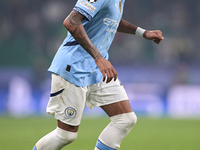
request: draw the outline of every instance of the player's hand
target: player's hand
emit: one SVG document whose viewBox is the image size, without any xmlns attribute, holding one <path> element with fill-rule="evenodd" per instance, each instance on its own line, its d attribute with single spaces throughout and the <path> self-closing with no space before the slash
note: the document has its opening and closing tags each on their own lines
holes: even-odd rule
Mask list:
<svg viewBox="0 0 200 150">
<path fill-rule="evenodd" d="M 152 31 L 145 31 L 143 35 L 144 38 L 148 40 L 152 40 L 157 44 L 159 44 L 163 39 L 164 41 L 164 37 L 162 36 L 162 32 L 159 30 L 156 30 Z"/>
<path fill-rule="evenodd" d="M 109 83 L 114 77 L 114 81 L 116 81 L 117 77 L 117 73 L 116 71 L 110 62 L 103 57 L 100 58 L 95 60 L 95 62 L 97 65 L 103 76 L 103 83 L 106 79 L 106 83 Z"/>
</svg>

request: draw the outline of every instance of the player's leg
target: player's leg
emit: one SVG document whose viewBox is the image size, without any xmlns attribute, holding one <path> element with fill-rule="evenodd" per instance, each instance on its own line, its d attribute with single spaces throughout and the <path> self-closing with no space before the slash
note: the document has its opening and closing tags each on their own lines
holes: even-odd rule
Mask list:
<svg viewBox="0 0 200 150">
<path fill-rule="evenodd" d="M 85 88 L 78 87 L 70 83 L 58 75 L 52 74 L 52 79 L 51 94 L 50 99 L 48 103 L 47 109 L 47 113 L 53 115 L 58 120 L 58 124 L 57 128 L 48 134 L 46 135 L 38 141 L 33 149 L 34 150 L 59 150 L 66 145 L 67 145 L 72 142 L 77 138 L 77 133 L 78 129 L 82 116 L 83 111 L 85 106 L 85 100 L 87 89 Z"/>
<path fill-rule="evenodd" d="M 65 146 L 69 144 L 75 140 L 76 140 L 77 136 L 78 126 L 72 126 L 65 124 L 58 120 L 58 127 L 54 130 L 48 134 L 46 135 L 38 141 L 33 149 L 34 150 L 59 150 Z"/>
<path fill-rule="evenodd" d="M 101 107 L 108 115 L 110 117 L 111 121 L 105 129 L 103 130 L 98 139 L 98 141 L 96 145 L 95 150 L 115 150 L 119 148 L 122 141 L 128 134 L 134 125 L 136 124 L 137 118 L 134 112 L 133 112 L 128 100 L 124 100 L 126 101 L 122 101 L 107 105 Z"/>
<path fill-rule="evenodd" d="M 103 131 L 100 135 L 97 144 L 95 148 L 95 150 L 115 150 L 119 148 L 122 141 L 130 131 L 135 124 L 136 124 L 137 118 L 131 107 L 125 90 L 118 80 L 114 82 L 113 79 L 111 82 L 107 84 L 104 82 L 102 82 L 94 86 L 92 86 L 90 92 L 89 97 L 86 103 L 88 107 L 92 108 L 100 106 L 108 115 L 110 117 L 111 121 L 109 124 Z"/>
</svg>

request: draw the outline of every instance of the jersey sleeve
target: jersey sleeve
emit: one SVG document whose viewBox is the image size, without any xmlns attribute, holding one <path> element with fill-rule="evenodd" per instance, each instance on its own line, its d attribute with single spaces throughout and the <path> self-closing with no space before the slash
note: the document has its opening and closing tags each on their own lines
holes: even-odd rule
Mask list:
<svg viewBox="0 0 200 150">
<path fill-rule="evenodd" d="M 84 16 L 89 20 L 93 18 L 97 12 L 101 9 L 107 4 L 109 0 L 78 0 L 74 8 L 72 9 L 80 13 Z"/>
</svg>

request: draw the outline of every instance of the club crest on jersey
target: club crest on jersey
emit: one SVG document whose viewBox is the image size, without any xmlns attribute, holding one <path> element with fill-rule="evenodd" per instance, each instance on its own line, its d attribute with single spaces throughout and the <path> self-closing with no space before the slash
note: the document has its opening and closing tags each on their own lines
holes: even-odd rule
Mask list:
<svg viewBox="0 0 200 150">
<path fill-rule="evenodd" d="M 65 115 L 69 118 L 74 118 L 75 117 L 77 113 L 75 109 L 71 107 L 67 107 L 65 110 Z"/>
<path fill-rule="evenodd" d="M 98 1 L 96 0 L 88 0 L 89 3 L 96 3 Z"/>
<path fill-rule="evenodd" d="M 83 0 L 80 3 L 82 6 L 84 6 L 85 8 L 89 9 L 91 12 L 94 12 L 96 8 L 90 4 Z M 95 0 L 88 0 L 88 2 L 93 3 L 89 1 L 95 1 Z M 93 2 L 94 4 L 95 2 Z M 97 0 L 96 0 L 97 1 Z"/>
</svg>

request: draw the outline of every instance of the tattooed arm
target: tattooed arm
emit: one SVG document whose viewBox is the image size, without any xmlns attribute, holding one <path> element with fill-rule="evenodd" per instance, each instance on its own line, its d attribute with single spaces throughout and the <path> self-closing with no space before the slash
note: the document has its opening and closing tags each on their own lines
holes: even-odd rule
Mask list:
<svg viewBox="0 0 200 150">
<path fill-rule="evenodd" d="M 107 84 L 109 82 L 114 78 L 115 81 L 117 78 L 117 73 L 113 66 L 112 66 L 110 62 L 103 57 L 102 56 L 98 50 L 93 44 L 89 38 L 83 26 L 82 21 L 86 19 L 85 17 L 76 11 L 73 10 L 69 15 L 64 21 L 63 24 L 71 34 L 78 43 L 92 56 L 96 63 L 103 76 L 103 81 L 105 81 L 105 79 Z M 107 80 L 106 79 L 107 76 Z"/>
<path fill-rule="evenodd" d="M 117 31 L 120 32 L 124 33 L 135 34 L 137 28 L 138 27 L 122 19 L 121 20 L 118 27 Z M 158 44 L 165 38 L 163 37 L 162 36 L 162 32 L 160 30 L 148 31 L 146 30 L 143 35 L 144 38 L 148 40 L 152 40 L 156 43 Z"/>
<path fill-rule="evenodd" d="M 77 12 L 73 10 L 69 15 L 64 21 L 63 23 L 64 25 L 68 30 L 77 42 L 92 56 L 95 60 L 101 58 L 102 56 L 96 48 L 92 43 L 86 33 L 82 24 L 82 21 L 86 19 L 84 16 Z"/>
</svg>

